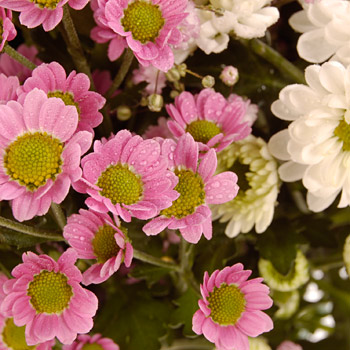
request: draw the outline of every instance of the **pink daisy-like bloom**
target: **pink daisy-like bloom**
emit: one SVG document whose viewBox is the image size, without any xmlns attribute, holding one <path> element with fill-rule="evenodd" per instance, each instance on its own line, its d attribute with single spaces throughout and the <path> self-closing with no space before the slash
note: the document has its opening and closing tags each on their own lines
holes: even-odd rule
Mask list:
<svg viewBox="0 0 350 350">
<path fill-rule="evenodd" d="M 17 95 L 16 91 L 20 84 L 18 78 L 14 76 L 8 77 L 7 78 L 4 74 L 0 73 L 0 104 L 5 104 L 9 101 L 13 100 L 17 100 Z"/>
<path fill-rule="evenodd" d="M 98 261 L 83 273 L 83 284 L 88 285 L 92 283 L 96 284 L 101 283 L 108 279 L 112 274 L 118 270 L 123 260 L 127 268 L 131 264 L 133 253 L 133 249 L 131 243 L 127 239 L 120 226 L 115 224 L 108 214 L 95 212 L 91 210 L 80 209 L 78 214 L 74 214 L 69 217 L 63 233 L 64 237 L 77 253 L 79 258 L 84 259 L 94 259 Z"/>
<path fill-rule="evenodd" d="M 303 350 L 303 349 L 300 345 L 288 340 L 284 341 L 278 346 L 276 350 Z"/>
<path fill-rule="evenodd" d="M 237 100 L 229 102 L 220 94 L 211 89 L 205 89 L 195 96 L 188 92 L 182 92 L 175 100 L 175 105 L 171 104 L 166 106 L 167 111 L 173 120 L 168 121 L 168 127 L 175 137 L 179 138 L 187 132 L 191 134 L 197 143 L 199 141 L 200 151 L 206 151 L 213 147 L 217 152 L 223 149 L 233 142 L 243 139 L 251 133 L 251 128 L 249 124 L 243 120 L 247 110 L 247 107 L 243 100 Z"/>
<path fill-rule="evenodd" d="M 94 151 L 83 158 L 81 163 L 83 168 L 83 178 L 72 186 L 79 192 L 86 193 L 91 196 L 85 202 L 89 208 L 102 213 L 110 212 L 121 217 L 124 221 L 131 222 L 131 216 L 144 220 L 154 217 L 163 209 L 168 208 L 178 196 L 177 192 L 173 190 L 177 182 L 176 176 L 171 172 L 167 170 L 168 160 L 161 155 L 160 144 L 155 140 L 143 140 L 141 136 L 133 135 L 127 130 L 122 130 L 106 142 L 94 141 Z"/>
<path fill-rule="evenodd" d="M 164 117 L 160 117 L 159 116 L 157 125 L 150 125 L 144 133 L 143 135 L 142 135 L 144 139 L 148 139 L 158 137 L 165 138 L 163 139 L 169 138 L 173 138 L 173 136 L 169 129 L 167 125 L 167 119 Z"/>
<path fill-rule="evenodd" d="M 21 24 L 29 28 L 33 28 L 42 24 L 45 31 L 49 31 L 55 28 L 62 19 L 63 15 L 63 7 L 67 2 L 74 10 L 81 10 L 87 4 L 89 0 L 15 0 L 0 0 L 0 5 L 4 7 L 12 10 L 21 12 L 19 18 Z"/>
<path fill-rule="evenodd" d="M 82 276 L 79 270 L 75 265 L 77 255 L 74 249 L 70 248 L 60 256 L 57 262 L 47 255 L 37 255 L 31 252 L 22 254 L 23 263 L 16 266 L 12 271 L 13 278 L 4 284 L 4 290 L 7 295 L 1 305 L 1 312 L 8 317 L 13 317 L 14 324 L 19 327 L 25 326 L 25 337 L 28 345 L 33 345 L 51 340 L 56 336 L 62 344 L 71 344 L 76 338 L 78 333 L 88 333 L 93 326 L 93 317 L 97 311 L 98 301 L 94 293 L 81 287 Z"/>
<path fill-rule="evenodd" d="M 32 76 L 25 81 L 23 85 L 18 90 L 18 101 L 23 102 L 29 92 L 36 88 L 43 90 L 49 97 L 55 97 L 59 98 L 68 106 L 75 106 L 79 117 L 79 121 L 76 132 L 84 130 L 88 131 L 94 135 L 93 128 L 97 127 L 103 120 L 103 116 L 98 110 L 102 108 L 105 103 L 105 98 L 95 92 L 89 91 L 90 85 L 90 81 L 86 74 L 73 71 L 67 77 L 64 68 L 56 62 L 52 62 L 48 64 L 44 63 L 32 71 Z"/>
<path fill-rule="evenodd" d="M 193 317 L 193 331 L 197 334 L 202 334 L 220 350 L 249 350 L 249 346 L 248 337 L 256 337 L 264 332 L 270 331 L 273 327 L 273 323 L 270 317 L 262 311 L 271 307 L 273 302 L 269 295 L 269 288 L 265 285 L 261 283 L 264 279 L 258 278 L 247 280 L 251 274 L 251 270 L 243 270 L 243 266 L 240 262 L 230 267 L 226 267 L 222 270 L 216 270 L 210 275 L 205 271 L 203 284 L 200 287 L 203 299 L 199 300 L 198 304 L 200 309 L 196 311 Z"/>
<path fill-rule="evenodd" d="M 133 70 L 132 80 L 134 84 L 138 84 L 144 81 L 148 83 L 144 90 L 149 96 L 154 93 L 158 94 L 162 94 L 162 90 L 166 85 L 166 80 L 165 73 L 160 71 L 152 66 L 144 67 L 146 66 L 141 66 L 137 69 Z"/>
<path fill-rule="evenodd" d="M 10 76 L 17 76 L 20 82 L 23 82 L 26 78 L 31 77 L 32 71 L 13 59 L 5 53 L 0 54 L 0 73 L 2 73 L 9 77 Z M 18 52 L 27 58 L 35 64 L 39 65 L 43 62 L 36 57 L 38 51 L 34 45 L 29 47 L 22 43 L 17 49 Z"/>
<path fill-rule="evenodd" d="M 6 42 L 6 41 L 10 41 L 14 39 L 16 37 L 17 33 L 14 25 L 12 22 L 12 12 L 9 10 L 6 11 L 6 9 L 2 7 L 0 7 L 0 52 L 1 52 Z"/>
<path fill-rule="evenodd" d="M 86 335 L 79 335 L 76 341 L 75 341 L 70 345 L 64 345 L 61 350 L 86 350 L 90 349 L 101 350 L 119 350 L 119 347 L 112 339 L 108 338 L 103 338 L 101 334 L 96 334 L 92 336 Z"/>
<path fill-rule="evenodd" d="M 162 143 L 162 153 L 167 156 L 169 163 L 169 167 L 179 179 L 175 189 L 180 195 L 178 199 L 173 203 L 171 207 L 161 211 L 159 216 L 148 223 L 143 227 L 143 231 L 148 235 L 156 235 L 168 227 L 170 229 L 179 229 L 181 234 L 185 240 L 191 243 L 197 243 L 203 233 L 207 239 L 211 239 L 212 235 L 212 214 L 208 204 L 215 204 L 224 203 L 231 200 L 236 196 L 238 191 L 237 176 L 232 172 L 226 172 L 213 176 L 215 172 L 217 164 L 217 158 L 214 150 L 209 150 L 204 156 L 198 166 L 199 149 L 198 145 L 190 134 L 186 133 L 179 140 L 177 145 L 175 141 L 168 139 Z"/>
<path fill-rule="evenodd" d="M 185 12 L 188 0 L 105 0 L 100 0 L 92 2 L 92 7 L 97 25 L 91 32 L 91 36 L 97 43 L 104 43 L 110 41 L 108 52 L 109 59 L 113 61 L 121 55 L 125 48 L 129 47 L 134 53 L 141 65 L 146 66 L 152 65 L 160 70 L 165 71 L 169 70 L 174 64 L 174 56 L 170 45 L 176 45 L 182 41 L 182 36 L 177 27 L 187 15 Z"/>
<path fill-rule="evenodd" d="M 5 105 L 0 105 L 0 200 L 10 200 L 14 217 L 19 221 L 32 219 L 36 215 L 43 215 L 47 213 L 52 202 L 61 203 L 68 193 L 71 183 L 80 179 L 82 171 L 79 165 L 81 156 L 89 149 L 92 141 L 92 134 L 84 130 L 72 136 L 78 124 L 78 115 L 75 107 L 65 105 L 60 98 L 48 98 L 44 92 L 38 89 L 34 89 L 25 98 L 23 105 L 15 101 L 10 101 Z"/>
</svg>

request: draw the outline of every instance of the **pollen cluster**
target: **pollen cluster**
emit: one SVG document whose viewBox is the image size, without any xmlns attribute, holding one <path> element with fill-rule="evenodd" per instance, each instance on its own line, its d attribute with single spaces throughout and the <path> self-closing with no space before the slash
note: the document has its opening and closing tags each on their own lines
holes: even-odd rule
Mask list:
<svg viewBox="0 0 350 350">
<path fill-rule="evenodd" d="M 4 158 L 4 168 L 11 179 L 16 181 L 20 184 L 27 187 L 28 190 L 33 191 L 44 185 L 48 179 L 55 180 L 56 176 L 61 172 L 62 161 L 61 156 L 63 148 L 63 144 L 59 140 L 44 132 L 36 132 L 34 133 L 26 133 L 20 136 L 7 147 Z"/>
<path fill-rule="evenodd" d="M 110 226 L 106 224 L 98 228 L 100 229 L 95 233 L 95 236 L 92 241 L 93 250 L 96 257 L 99 263 L 104 263 L 109 259 L 117 255 L 119 251 L 119 249 L 114 238 L 115 230 Z"/>
<path fill-rule="evenodd" d="M 74 97 L 70 92 L 63 92 L 59 90 L 55 91 L 51 91 L 47 93 L 47 95 L 50 99 L 50 97 L 55 97 L 59 98 L 64 102 L 66 106 L 72 106 L 76 107 L 78 114 L 79 118 L 80 116 L 80 109 L 79 104 L 75 102 Z"/>
<path fill-rule="evenodd" d="M 65 275 L 59 272 L 42 270 L 38 275 L 35 275 L 33 281 L 30 282 L 27 291 L 27 295 L 31 297 L 30 302 L 37 313 L 45 313 L 49 314 L 56 313 L 61 313 L 68 306 L 72 296 L 73 296 L 72 287 L 67 283 L 68 279 Z"/>
<path fill-rule="evenodd" d="M 337 126 L 334 131 L 334 135 L 338 137 L 343 143 L 343 148 L 342 146 L 343 151 L 350 151 L 350 126 L 343 118 Z"/>
<path fill-rule="evenodd" d="M 54 9 L 56 8 L 58 4 L 61 0 L 29 0 L 41 8 Z"/>
<path fill-rule="evenodd" d="M 136 0 L 128 5 L 128 6 L 124 11 L 124 16 L 121 20 L 121 23 L 126 33 L 127 32 L 131 31 L 133 39 L 137 40 L 144 44 L 148 42 L 154 42 L 159 35 L 160 31 L 164 25 L 165 22 L 162 16 L 162 13 L 158 5 L 155 5 L 150 2 L 142 0 Z"/>
<path fill-rule="evenodd" d="M 5 322 L 5 324 L 1 335 L 2 339 L 2 340 L 7 347 L 8 349 L 17 350 L 34 350 L 36 346 L 28 346 L 25 339 L 25 326 L 19 327 L 14 324 L 13 318 L 8 318 Z"/>
<path fill-rule="evenodd" d="M 173 202 L 172 206 L 162 211 L 161 214 L 170 217 L 174 217 L 179 219 L 187 216 L 194 213 L 197 207 L 205 203 L 205 196 L 204 185 L 202 179 L 199 175 L 195 173 L 191 170 L 176 170 L 175 173 L 178 177 L 179 181 L 175 188 L 176 191 L 180 193 L 180 196 Z"/>
<path fill-rule="evenodd" d="M 209 297 L 206 299 L 209 303 L 208 307 L 211 311 L 210 316 L 212 320 L 216 323 L 220 325 L 234 325 L 238 321 L 242 314 L 245 309 L 245 301 L 244 296 L 237 286 L 233 285 L 228 285 L 224 283 L 218 288 L 215 286 L 213 291 L 209 293 Z"/>
<path fill-rule="evenodd" d="M 118 203 L 122 204 L 129 205 L 133 204 L 139 201 L 143 193 L 143 184 L 139 176 L 129 169 L 127 164 L 124 165 L 120 163 L 109 166 L 100 176 L 96 185 L 101 188 L 100 195 L 109 198 L 114 205 Z"/>
<path fill-rule="evenodd" d="M 187 126 L 186 131 L 187 132 L 191 134 L 196 142 L 201 142 L 205 144 L 212 138 L 220 133 L 221 133 L 221 129 L 213 122 L 205 120 L 196 120 L 198 121 L 194 121 Z"/>
</svg>

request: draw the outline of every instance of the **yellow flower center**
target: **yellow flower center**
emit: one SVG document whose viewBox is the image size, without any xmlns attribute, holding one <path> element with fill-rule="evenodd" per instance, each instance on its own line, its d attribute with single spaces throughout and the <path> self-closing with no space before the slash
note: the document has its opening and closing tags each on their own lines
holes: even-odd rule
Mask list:
<svg viewBox="0 0 350 350">
<path fill-rule="evenodd" d="M 186 131 L 187 132 L 191 134 L 196 142 L 201 142 L 205 144 L 212 138 L 220 133 L 221 133 L 221 129 L 213 122 L 205 120 L 196 120 L 198 121 L 194 121 L 187 126 Z"/>
<path fill-rule="evenodd" d="M 115 231 L 111 226 L 106 224 L 100 227 L 92 241 L 93 250 L 96 257 L 99 263 L 104 263 L 109 259 L 117 255 L 119 251 L 119 247 L 117 245 L 114 237 Z"/>
<path fill-rule="evenodd" d="M 4 158 L 4 165 L 7 174 L 13 180 L 24 186 L 26 186 L 28 190 L 33 191 L 44 185 L 50 177 L 54 181 L 56 177 L 61 171 L 62 160 L 61 156 L 63 148 L 63 144 L 59 140 L 44 132 L 29 133 L 29 132 L 20 136 L 7 147 Z"/>
<path fill-rule="evenodd" d="M 113 204 L 121 203 L 120 204 L 130 205 L 138 202 L 143 194 L 143 184 L 139 176 L 132 172 L 126 164 L 124 165 L 118 162 L 118 164 L 109 166 L 100 176 L 96 185 L 101 188 L 100 194 L 105 197 L 109 198 Z"/>
<path fill-rule="evenodd" d="M 137 40 L 144 44 L 148 42 L 154 42 L 159 35 L 160 31 L 164 25 L 165 21 L 162 16 L 162 13 L 158 5 L 155 5 L 150 2 L 141 0 L 136 0 L 128 5 L 128 6 L 124 11 L 124 16 L 121 20 L 121 23 L 126 33 L 127 32 L 131 31 L 133 39 Z"/>
<path fill-rule="evenodd" d="M 61 0 L 29 0 L 38 6 L 39 7 L 43 9 L 44 8 L 50 9 L 54 9 L 56 8 L 58 4 Z"/>
<path fill-rule="evenodd" d="M 209 303 L 208 307 L 211 311 L 210 316 L 213 321 L 218 324 L 226 326 L 229 325 L 235 325 L 241 316 L 245 309 L 245 303 L 244 294 L 240 291 L 238 287 L 234 285 L 228 285 L 224 283 L 218 288 L 215 286 L 213 291 L 209 293 L 209 297 L 207 299 Z"/>
<path fill-rule="evenodd" d="M 2 336 L 2 340 L 5 344 L 10 350 L 33 350 L 37 347 L 35 346 L 28 346 L 25 339 L 25 326 L 19 327 L 15 325 L 12 318 L 8 318 L 5 322 L 5 323 L 1 336 Z"/>
<path fill-rule="evenodd" d="M 82 350 L 103 350 L 103 347 L 100 345 L 96 343 L 85 343 L 87 344 L 83 345 Z"/>
<path fill-rule="evenodd" d="M 350 126 L 343 118 L 337 126 L 334 131 L 334 135 L 338 137 L 343 143 L 343 148 L 342 146 L 343 151 L 350 151 Z"/>
<path fill-rule="evenodd" d="M 162 211 L 161 214 L 167 217 L 174 217 L 179 219 L 187 216 L 194 213 L 197 207 L 205 203 L 205 194 L 203 181 L 201 177 L 196 173 L 191 170 L 176 170 L 175 173 L 178 177 L 179 181 L 175 188 L 176 191 L 180 193 L 180 196 L 173 202 L 172 206 Z"/>
<path fill-rule="evenodd" d="M 50 99 L 50 97 L 55 97 L 59 98 L 64 102 L 66 106 L 74 106 L 76 109 L 78 113 L 79 119 L 81 111 L 78 103 L 75 102 L 74 97 L 70 92 L 64 92 L 57 90 L 59 91 L 51 91 L 47 93 L 47 95 Z"/>
<path fill-rule="evenodd" d="M 59 272 L 57 272 L 43 270 L 37 275 L 35 275 L 33 280 L 29 284 L 27 295 L 31 297 L 30 302 L 37 313 L 45 313 L 49 314 L 56 313 L 61 313 L 65 309 L 66 309 L 73 295 L 72 287 L 68 284 L 66 275 Z"/>
</svg>

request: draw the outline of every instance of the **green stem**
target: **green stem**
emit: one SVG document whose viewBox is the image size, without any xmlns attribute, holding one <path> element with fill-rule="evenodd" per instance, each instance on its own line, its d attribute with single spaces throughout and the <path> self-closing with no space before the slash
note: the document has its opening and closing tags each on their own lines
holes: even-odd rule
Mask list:
<svg viewBox="0 0 350 350">
<path fill-rule="evenodd" d="M 3 227 L 22 233 L 32 236 L 42 238 L 48 239 L 56 241 L 64 241 L 64 237 L 55 233 L 36 228 L 19 223 L 0 216 L 0 226 Z"/>
<path fill-rule="evenodd" d="M 7 54 L 12 58 L 27 68 L 31 70 L 34 70 L 37 66 L 32 62 L 18 52 L 7 43 L 6 43 L 2 51 L 3 52 Z"/>
<path fill-rule="evenodd" d="M 60 205 L 53 202 L 51 204 L 51 211 L 55 220 L 60 228 L 62 231 L 66 225 L 67 221 L 66 222 L 66 217 Z"/>
<path fill-rule="evenodd" d="M 148 254 L 138 250 L 134 249 L 133 254 L 134 258 L 147 263 L 157 266 L 166 268 L 175 271 L 180 272 L 180 267 L 177 265 L 173 263 L 167 262 L 161 259 Z"/>
<path fill-rule="evenodd" d="M 66 35 L 62 35 L 67 45 L 67 49 L 72 58 L 75 65 L 78 71 L 84 73 L 89 77 L 92 89 L 95 89 L 90 68 L 88 64 L 82 48 L 80 42 L 78 35 L 75 28 L 74 23 L 71 16 L 68 4 L 63 7 L 63 16 L 62 21 L 64 30 Z"/>
<path fill-rule="evenodd" d="M 253 39 L 249 41 L 242 40 L 241 42 L 245 45 L 252 49 L 255 53 L 263 58 L 269 62 L 273 65 L 280 71 L 288 76 L 297 83 L 305 84 L 305 80 L 303 72 L 298 68 L 286 59 L 280 54 L 272 48 L 258 39 Z"/>
</svg>

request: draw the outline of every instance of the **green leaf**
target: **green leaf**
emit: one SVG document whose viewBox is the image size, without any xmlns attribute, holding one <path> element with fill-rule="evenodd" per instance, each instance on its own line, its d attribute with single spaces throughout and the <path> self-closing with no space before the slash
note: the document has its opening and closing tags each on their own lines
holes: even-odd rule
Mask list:
<svg viewBox="0 0 350 350">
<path fill-rule="evenodd" d="M 19 249 L 24 248 L 31 247 L 39 243 L 42 243 L 48 241 L 48 239 L 35 237 L 12 230 L 5 228 L 1 227 L 0 230 L 0 242 L 3 243 L 7 244 L 11 246 L 16 246 L 18 250 Z"/>
<path fill-rule="evenodd" d="M 155 283 L 159 281 L 160 279 L 169 274 L 170 270 L 166 268 L 162 267 L 155 266 L 149 265 L 140 264 L 136 266 L 135 266 L 132 271 L 131 270 L 130 276 L 135 278 L 137 279 L 141 279 L 146 281 L 148 287 L 150 287 Z"/>
</svg>

